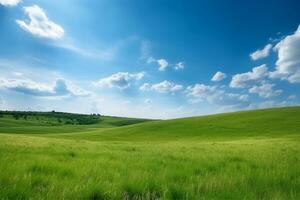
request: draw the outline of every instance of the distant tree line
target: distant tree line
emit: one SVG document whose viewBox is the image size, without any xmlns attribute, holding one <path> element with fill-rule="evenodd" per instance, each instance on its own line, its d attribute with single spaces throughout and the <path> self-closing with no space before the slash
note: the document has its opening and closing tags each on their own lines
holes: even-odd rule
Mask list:
<svg viewBox="0 0 300 200">
<path fill-rule="evenodd" d="M 55 125 L 66 124 L 70 124 L 85 125 L 94 124 L 98 123 L 101 119 L 101 115 L 99 114 L 92 114 L 88 115 L 84 114 L 79 114 L 69 113 L 50 111 L 52 112 L 43 112 L 23 111 L 0 111 L 0 118 L 5 117 L 9 117 L 10 116 L 16 120 L 36 120 Z"/>
</svg>

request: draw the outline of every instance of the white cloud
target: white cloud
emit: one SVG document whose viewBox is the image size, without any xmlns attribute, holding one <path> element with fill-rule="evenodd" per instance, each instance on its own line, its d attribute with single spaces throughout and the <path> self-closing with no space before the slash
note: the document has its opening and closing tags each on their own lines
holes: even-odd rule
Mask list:
<svg viewBox="0 0 300 200">
<path fill-rule="evenodd" d="M 232 105 L 240 107 L 238 106 L 248 105 L 249 96 L 246 94 L 240 94 L 228 93 L 223 90 L 217 89 L 216 87 L 204 85 L 202 84 L 196 84 L 196 85 L 188 87 L 186 93 L 187 91 L 187 95 L 190 99 L 188 100 L 193 103 L 202 102 L 207 102 L 211 104 L 218 105 Z"/>
<path fill-rule="evenodd" d="M 216 82 L 219 81 L 220 81 L 226 78 L 227 76 L 225 73 L 218 71 L 212 78 L 211 80 Z"/>
<path fill-rule="evenodd" d="M 288 80 L 291 83 L 300 83 L 300 24 L 299 26 L 295 33 L 288 36 L 283 39 L 276 45 L 274 49 L 278 52 L 278 59 L 276 63 L 276 70 L 270 74 L 271 79 L 272 78 L 279 78 L 284 80 Z"/>
<path fill-rule="evenodd" d="M 16 20 L 16 22 L 21 28 L 30 33 L 38 37 L 52 39 L 58 39 L 63 37 L 64 33 L 64 29 L 59 25 L 48 19 L 47 15 L 46 14 L 43 9 L 36 5 L 32 5 L 34 6 L 24 7 L 25 14 L 26 13 L 27 14 L 29 18 L 28 22 L 21 20 Z"/>
<path fill-rule="evenodd" d="M 210 86 L 202 84 L 196 84 L 193 86 L 188 86 L 186 91 L 188 96 L 191 97 L 202 100 L 206 100 L 205 99 L 209 100 L 209 98 L 215 98 L 213 97 L 217 92 L 218 94 L 217 88 L 214 86 Z"/>
<path fill-rule="evenodd" d="M 12 7 L 13 6 L 15 6 L 22 2 L 22 0 L 0 0 L 0 5 Z"/>
<path fill-rule="evenodd" d="M 158 70 L 161 71 L 165 71 L 168 66 L 169 68 L 170 64 L 167 60 L 163 58 L 159 59 L 155 59 L 155 58 L 151 56 L 147 58 L 146 61 L 147 64 L 156 63 L 157 63 L 159 67 Z M 183 62 L 179 62 L 175 64 L 174 65 L 174 70 L 179 71 L 177 70 L 182 70 L 186 67 L 185 66 Z"/>
<path fill-rule="evenodd" d="M 263 49 L 259 50 L 256 51 L 250 54 L 251 59 L 254 60 L 258 60 L 266 57 L 269 56 L 270 52 L 272 48 L 272 45 L 271 44 L 267 44 Z"/>
<path fill-rule="evenodd" d="M 145 73 L 143 72 L 135 73 L 123 72 L 120 72 L 116 73 L 111 75 L 111 76 L 104 78 L 101 79 L 94 84 L 101 86 L 102 87 L 116 88 L 121 89 L 125 89 L 129 87 L 130 87 L 132 81 L 137 81 L 142 79 L 145 75 Z"/>
<path fill-rule="evenodd" d="M 57 79 L 54 85 L 49 85 L 43 84 L 26 79 L 0 79 L 0 89 L 4 89 L 13 91 L 25 94 L 27 95 L 43 97 L 60 96 L 88 96 L 90 93 L 79 88 L 75 86 L 73 86 L 69 84 L 63 79 Z"/>
<path fill-rule="evenodd" d="M 196 84 L 192 86 L 188 86 L 186 90 L 187 95 L 190 99 L 190 102 L 199 102 L 206 101 L 211 104 L 224 105 L 237 105 L 248 104 L 249 95 L 245 94 L 237 94 L 225 92 L 226 91 L 216 88 L 218 87 L 201 84 Z"/>
<path fill-rule="evenodd" d="M 262 85 L 258 86 L 253 86 L 253 87 L 249 89 L 249 93 L 255 93 L 259 95 L 261 97 L 265 98 L 269 98 L 277 96 L 281 94 L 282 92 L 282 90 L 274 90 L 274 86 L 276 85 L 268 83 L 263 83 Z"/>
<path fill-rule="evenodd" d="M 168 66 L 169 64 L 166 59 L 159 59 L 158 61 L 157 59 L 158 66 L 159 64 L 159 69 L 157 70 L 161 71 L 165 71 L 165 70 Z"/>
<path fill-rule="evenodd" d="M 235 88 L 241 88 L 250 87 L 253 83 L 257 83 L 258 81 L 262 81 L 263 79 L 269 75 L 268 69 L 264 63 L 263 65 L 261 65 L 252 69 L 252 71 L 240 74 L 237 74 L 233 76 L 231 81 L 230 83 L 230 87 Z"/>
<path fill-rule="evenodd" d="M 177 70 L 181 70 L 185 68 L 185 66 L 183 62 L 179 62 L 175 64 L 174 69 Z"/>
<path fill-rule="evenodd" d="M 148 83 L 144 83 L 140 88 L 140 90 L 145 91 L 153 90 L 154 91 L 161 93 L 175 93 L 181 91 L 183 88 L 183 86 L 178 84 L 173 83 L 165 80 L 165 81 L 155 84 L 152 85 Z"/>
</svg>

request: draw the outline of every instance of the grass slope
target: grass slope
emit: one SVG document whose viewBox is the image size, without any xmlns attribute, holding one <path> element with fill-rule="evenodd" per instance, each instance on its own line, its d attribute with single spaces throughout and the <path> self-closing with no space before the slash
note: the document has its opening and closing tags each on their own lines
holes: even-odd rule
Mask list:
<svg viewBox="0 0 300 200">
<path fill-rule="evenodd" d="M 76 138 L 91 140 L 124 140 L 133 141 L 144 140 L 151 141 L 156 140 L 160 141 L 164 140 L 168 141 L 181 140 L 228 140 L 248 138 L 279 137 L 298 136 L 300 132 L 300 107 L 290 107 L 288 108 L 281 108 L 261 110 L 237 112 L 198 117 L 161 121 L 152 121 L 145 123 L 136 124 L 124 127 L 115 127 L 107 129 L 102 129 L 88 132 L 84 132 L 76 135 L 70 135 L 71 138 Z M 60 135 L 64 137 L 69 137 L 65 135 Z"/>
<path fill-rule="evenodd" d="M 27 122 L 22 124 L 23 129 L 18 129 L 20 121 L 15 120 L 16 124 L 6 119 L 0 119 L 0 173 L 0 199 L 176 199 L 300 199 L 300 107 L 294 107 L 232 113 L 217 115 L 162 121 L 153 121 L 119 127 L 90 125 L 78 126 L 63 125 L 58 127 L 48 126 L 37 126 L 41 130 L 29 131 L 35 126 Z"/>
<path fill-rule="evenodd" d="M 150 120 L 144 119 L 140 119 L 120 117 L 103 116 L 95 115 L 87 115 L 66 113 L 52 112 L 26 112 L 4 111 L 0 111 L 0 132 L 3 133 L 35 134 L 64 133 L 70 133 L 79 132 L 103 128 L 116 127 L 134 124 L 144 122 Z M 19 117 L 15 118 L 17 114 Z M 81 124 L 77 123 L 81 121 Z"/>
</svg>

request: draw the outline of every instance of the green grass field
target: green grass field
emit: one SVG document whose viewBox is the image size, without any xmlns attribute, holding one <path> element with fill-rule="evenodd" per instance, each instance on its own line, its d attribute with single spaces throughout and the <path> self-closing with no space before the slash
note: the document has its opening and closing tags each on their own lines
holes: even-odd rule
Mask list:
<svg viewBox="0 0 300 200">
<path fill-rule="evenodd" d="M 72 125 L 61 123 L 48 123 L 48 117 L 26 119 L 21 118 L 17 120 L 9 115 L 3 115 L 0 119 L 0 199 L 88 199 L 92 200 L 103 199 L 198 199 L 279 199 L 296 200 L 300 199 L 300 107 L 271 109 L 240 112 L 172 120 L 152 121 L 111 117 L 100 117 L 99 122 L 88 125 Z"/>
</svg>

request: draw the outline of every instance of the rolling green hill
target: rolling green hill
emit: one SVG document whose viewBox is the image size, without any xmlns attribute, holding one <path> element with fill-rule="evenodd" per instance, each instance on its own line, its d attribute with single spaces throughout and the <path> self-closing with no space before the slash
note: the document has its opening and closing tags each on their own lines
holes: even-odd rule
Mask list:
<svg viewBox="0 0 300 200">
<path fill-rule="evenodd" d="M 62 133 L 67 132 L 79 132 L 85 130 L 91 130 L 95 129 L 123 126 L 144 122 L 150 120 L 144 119 L 140 119 L 120 117 L 116 117 L 96 115 L 88 115 L 67 113 L 57 112 L 31 112 L 9 111 L 0 111 L 0 129 L 1 133 L 13 133 L 28 134 L 26 133 L 35 134 Z"/>
<path fill-rule="evenodd" d="M 98 116 L 95 123 L 81 125 L 77 122 L 70 124 L 65 122 L 81 116 L 70 116 L 57 121 L 57 116 L 40 114 L 35 114 L 39 117 L 21 117 L 17 119 L 10 114 L 3 114 L 0 118 L 0 199 L 145 199 L 296 199 L 300 199 L 300 107 L 270 109 L 239 112 L 171 120 L 158 120 L 152 121 L 136 119 Z"/>
<path fill-rule="evenodd" d="M 108 129 L 98 130 L 87 133 L 77 134 L 75 137 L 91 140 L 101 140 L 105 139 L 112 140 L 174 140 L 191 139 L 189 140 L 213 139 L 230 140 L 240 138 L 252 137 L 256 138 L 267 137 L 274 137 L 300 135 L 300 107 L 291 107 L 289 108 L 283 108 L 260 110 L 229 113 L 198 117 L 160 121 L 153 121 L 145 123 L 136 124 L 124 127 L 115 127 Z"/>
</svg>

